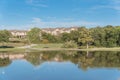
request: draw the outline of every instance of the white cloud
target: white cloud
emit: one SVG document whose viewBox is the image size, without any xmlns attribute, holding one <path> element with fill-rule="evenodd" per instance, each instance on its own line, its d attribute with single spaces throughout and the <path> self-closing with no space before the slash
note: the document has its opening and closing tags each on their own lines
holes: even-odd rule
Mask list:
<svg viewBox="0 0 120 80">
<path fill-rule="evenodd" d="M 39 18 L 33 18 L 32 22 L 38 24 L 36 23 L 41 23 L 43 21 Z"/>
<path fill-rule="evenodd" d="M 103 9 L 112 9 L 118 11 L 116 12 L 120 12 L 120 0 L 106 0 L 108 1 L 107 4 L 102 5 L 98 5 L 91 8 L 92 10 Z"/>
<path fill-rule="evenodd" d="M 119 4 L 120 4 L 120 0 L 112 0 L 114 3 Z"/>
<path fill-rule="evenodd" d="M 32 6 L 37 7 L 48 7 L 48 4 L 47 6 L 43 0 L 26 0 L 26 3 Z"/>
<path fill-rule="evenodd" d="M 55 19 L 57 17 L 53 17 L 49 16 L 46 18 L 51 19 Z"/>
<path fill-rule="evenodd" d="M 106 6 L 109 6 L 109 8 L 113 9 L 119 12 L 120 10 L 120 0 L 110 0 L 109 4 Z"/>
<path fill-rule="evenodd" d="M 62 21 L 43 21 L 42 19 L 35 17 L 37 18 L 32 18 L 32 19 L 28 24 L 20 25 L 16 26 L 18 25 L 14 26 L 15 25 L 11 26 L 13 25 L 1 25 L 0 28 L 3 29 L 11 29 L 12 30 L 17 29 L 24 30 L 28 30 L 34 27 L 45 28 L 52 27 L 50 28 L 61 27 L 67 27 L 80 26 L 93 27 L 97 26 L 98 24 L 99 23 L 84 21 L 70 21 L 66 22 Z"/>
<path fill-rule="evenodd" d="M 33 3 L 33 0 L 26 0 L 26 3 L 31 4 Z"/>
<path fill-rule="evenodd" d="M 33 18 L 32 22 L 31 20 L 32 24 L 33 25 L 37 26 L 40 27 L 38 26 L 45 27 L 65 27 L 78 26 L 94 26 L 98 24 L 99 23 L 85 21 L 69 21 L 71 22 L 67 21 L 69 22 L 55 21 L 48 21 L 50 22 L 46 21 L 42 21 L 42 19 L 38 18 Z"/>
</svg>

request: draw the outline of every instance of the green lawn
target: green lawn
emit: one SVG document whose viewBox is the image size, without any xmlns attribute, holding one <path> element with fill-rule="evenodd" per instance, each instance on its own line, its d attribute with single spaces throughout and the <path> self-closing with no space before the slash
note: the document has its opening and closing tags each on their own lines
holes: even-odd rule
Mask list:
<svg viewBox="0 0 120 80">
<path fill-rule="evenodd" d="M 27 44 L 21 43 L 12 43 L 8 42 L 10 43 L 4 43 L 4 45 L 16 47 L 25 46 Z M 0 43 L 0 46 L 3 46 L 3 43 Z"/>
<path fill-rule="evenodd" d="M 21 51 L 25 51 L 25 49 L 23 48 L 16 48 L 19 47 L 27 45 L 23 43 L 3 43 L 5 44 L 1 43 L 0 42 L 0 47 L 4 45 L 4 46 L 8 46 L 9 47 L 10 46 L 15 48 L 0 48 L 0 51 L 15 51 L 16 52 Z"/>
<path fill-rule="evenodd" d="M 39 45 L 32 47 L 35 48 L 61 48 L 62 44 L 37 44 Z"/>
<path fill-rule="evenodd" d="M 40 44 L 31 48 L 34 48 L 36 50 L 41 50 L 39 51 L 45 50 L 46 51 L 59 50 L 70 50 L 83 51 L 120 51 L 120 47 L 108 48 L 103 47 L 101 48 L 91 48 L 85 49 L 87 48 L 82 49 L 74 48 L 61 48 L 62 44 Z"/>
<path fill-rule="evenodd" d="M 102 47 L 104 48 L 93 48 L 85 49 L 71 48 L 62 48 L 60 47 L 64 44 L 58 44 L 53 43 L 49 44 L 37 44 L 36 46 L 32 46 L 34 47 L 27 49 L 29 50 L 33 51 L 31 50 L 35 51 L 34 50 L 38 51 L 42 51 L 42 50 L 46 51 L 59 50 L 70 50 L 83 51 L 120 51 L 120 47 L 108 48 Z M 19 52 L 27 50 L 26 48 L 17 48 L 17 46 L 21 46 L 23 45 L 23 46 L 25 45 L 21 44 L 18 45 L 18 43 L 16 47 L 14 43 L 15 48 L 0 48 L 0 51 L 12 51 Z"/>
<path fill-rule="evenodd" d="M 21 48 L 0 48 L 0 51 L 8 51 L 21 52 L 26 50 L 22 48 Z"/>
</svg>

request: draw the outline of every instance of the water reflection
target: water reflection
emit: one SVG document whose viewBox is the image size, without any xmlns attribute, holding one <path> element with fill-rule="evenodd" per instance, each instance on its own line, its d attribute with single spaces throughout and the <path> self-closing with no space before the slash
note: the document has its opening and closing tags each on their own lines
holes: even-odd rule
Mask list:
<svg viewBox="0 0 120 80">
<path fill-rule="evenodd" d="M 53 52 L 43 51 L 45 52 L 25 53 L 19 53 L 8 52 L 0 53 L 0 80 L 119 80 L 120 78 L 120 69 L 119 71 L 120 65 L 120 52 L 88 52 L 70 51 L 51 51 Z"/>
<path fill-rule="evenodd" d="M 12 61 L 20 59 L 22 59 L 26 60 L 32 64 L 32 65 L 36 66 L 40 65 L 40 64 L 48 61 L 50 62 L 54 61 L 59 62 L 65 62 L 69 61 L 77 65 L 79 65 L 77 66 L 85 70 L 89 67 L 113 67 L 120 68 L 120 52 L 87 52 L 71 51 L 53 51 L 49 52 L 51 51 L 47 52 L 49 51 L 45 51 L 43 52 L 27 53 L 0 53 L 0 65 L 1 67 L 10 65 Z"/>
</svg>

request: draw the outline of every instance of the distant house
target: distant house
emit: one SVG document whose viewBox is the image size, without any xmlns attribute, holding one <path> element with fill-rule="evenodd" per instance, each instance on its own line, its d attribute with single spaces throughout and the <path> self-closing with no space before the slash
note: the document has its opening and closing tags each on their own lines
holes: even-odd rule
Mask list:
<svg viewBox="0 0 120 80">
<path fill-rule="evenodd" d="M 53 35 L 58 35 L 62 33 L 70 33 L 70 32 L 78 29 L 78 27 L 73 27 L 69 28 L 45 28 L 41 30 L 44 32 L 49 33 Z"/>
<path fill-rule="evenodd" d="M 25 38 L 27 36 L 27 32 L 29 31 L 21 30 L 10 30 L 11 33 L 14 38 Z"/>
<path fill-rule="evenodd" d="M 62 33 L 70 33 L 70 32 L 78 29 L 78 27 L 71 27 L 69 28 L 45 28 L 41 29 L 42 31 L 53 35 L 58 35 Z M 13 38 L 18 38 L 23 39 L 21 38 L 26 38 L 27 34 L 27 32 L 30 30 L 10 30 L 11 34 L 12 34 Z"/>
</svg>

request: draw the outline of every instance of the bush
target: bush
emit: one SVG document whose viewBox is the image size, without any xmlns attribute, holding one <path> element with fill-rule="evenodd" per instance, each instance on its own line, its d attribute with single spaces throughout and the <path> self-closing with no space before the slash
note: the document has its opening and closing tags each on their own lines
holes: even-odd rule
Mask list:
<svg viewBox="0 0 120 80">
<path fill-rule="evenodd" d="M 65 42 L 62 47 L 63 48 L 77 48 L 77 43 L 76 43 L 73 41 L 67 41 L 69 42 Z"/>
<path fill-rule="evenodd" d="M 48 44 L 50 42 L 46 39 L 43 39 L 42 42 L 44 44 Z"/>
<path fill-rule="evenodd" d="M 0 48 L 15 48 L 12 46 L 0 46 Z"/>
</svg>

